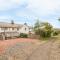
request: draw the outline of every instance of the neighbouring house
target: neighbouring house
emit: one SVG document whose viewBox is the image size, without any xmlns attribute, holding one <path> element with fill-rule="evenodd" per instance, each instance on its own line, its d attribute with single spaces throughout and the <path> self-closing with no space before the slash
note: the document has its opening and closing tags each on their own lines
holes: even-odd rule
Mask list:
<svg viewBox="0 0 60 60">
<path fill-rule="evenodd" d="M 17 36 L 21 33 L 26 33 L 27 34 L 32 33 L 32 27 L 27 25 L 26 23 L 22 24 L 14 24 L 16 23 L 12 24 L 12 23 L 0 22 L 0 36 L 3 35 L 1 36 L 12 37 Z"/>
</svg>

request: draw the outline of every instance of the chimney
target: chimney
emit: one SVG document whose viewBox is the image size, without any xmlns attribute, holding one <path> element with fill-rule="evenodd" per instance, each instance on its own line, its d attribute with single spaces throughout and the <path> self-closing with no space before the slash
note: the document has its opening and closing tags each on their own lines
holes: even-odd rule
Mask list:
<svg viewBox="0 0 60 60">
<path fill-rule="evenodd" d="M 14 24 L 14 22 L 15 21 L 11 20 L 11 24 Z"/>
</svg>

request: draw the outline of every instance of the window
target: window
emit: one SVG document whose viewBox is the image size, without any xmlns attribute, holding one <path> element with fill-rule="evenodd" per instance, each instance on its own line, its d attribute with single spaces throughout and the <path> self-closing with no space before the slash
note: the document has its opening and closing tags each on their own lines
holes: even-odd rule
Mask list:
<svg viewBox="0 0 60 60">
<path fill-rule="evenodd" d="M 3 28 L 6 30 L 8 30 L 8 28 Z"/>
<path fill-rule="evenodd" d="M 1 28 L 1 30 L 8 30 L 8 28 Z"/>
<path fill-rule="evenodd" d="M 19 28 L 17 28 L 17 31 L 19 31 Z"/>
<path fill-rule="evenodd" d="M 14 28 L 11 29 L 14 30 Z"/>
<path fill-rule="evenodd" d="M 26 27 L 25 30 L 26 32 Z"/>
<path fill-rule="evenodd" d="M 4 28 L 1 28 L 1 30 L 4 30 Z"/>
</svg>

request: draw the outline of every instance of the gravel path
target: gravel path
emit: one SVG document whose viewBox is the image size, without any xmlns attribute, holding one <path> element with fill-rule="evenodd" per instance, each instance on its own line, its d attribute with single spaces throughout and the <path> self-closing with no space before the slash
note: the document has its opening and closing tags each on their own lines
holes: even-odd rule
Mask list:
<svg viewBox="0 0 60 60">
<path fill-rule="evenodd" d="M 57 41 L 57 43 L 54 39 L 53 41 L 49 41 L 43 44 L 37 44 L 30 42 L 20 42 L 16 44 L 15 45 L 8 48 L 6 50 L 4 54 L 0 55 L 0 60 L 60 60 L 60 40 Z"/>
<path fill-rule="evenodd" d="M 18 42 L 20 43 L 16 43 L 15 45 L 10 47 L 9 45 L 9 47 L 5 49 L 5 54 L 4 52 L 1 56 L 0 54 L 0 60 L 26 60 L 27 58 L 32 52 L 33 51 L 36 49 L 39 44 L 40 43 L 37 44 L 33 42 Z"/>
<path fill-rule="evenodd" d="M 57 41 L 52 41 L 50 42 L 49 42 L 45 44 L 43 44 L 43 45 L 38 47 L 36 50 L 37 51 L 35 51 L 26 59 L 29 60 L 60 60 L 60 41 L 56 42 Z"/>
</svg>

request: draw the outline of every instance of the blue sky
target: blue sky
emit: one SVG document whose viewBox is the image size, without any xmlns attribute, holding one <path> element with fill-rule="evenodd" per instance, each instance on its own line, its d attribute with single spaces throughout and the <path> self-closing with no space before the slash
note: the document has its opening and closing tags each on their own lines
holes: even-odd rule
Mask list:
<svg viewBox="0 0 60 60">
<path fill-rule="evenodd" d="M 16 24 L 17 23 L 22 23 L 22 25 L 25 21 L 26 22 L 30 25 L 33 25 L 35 23 L 36 19 L 39 19 L 40 21 L 47 22 L 51 23 L 54 27 L 60 28 L 60 21 L 59 23 L 58 19 L 60 16 L 60 0 L 0 0 L 0 22 L 11 22 L 9 21 L 14 20 Z"/>
</svg>

